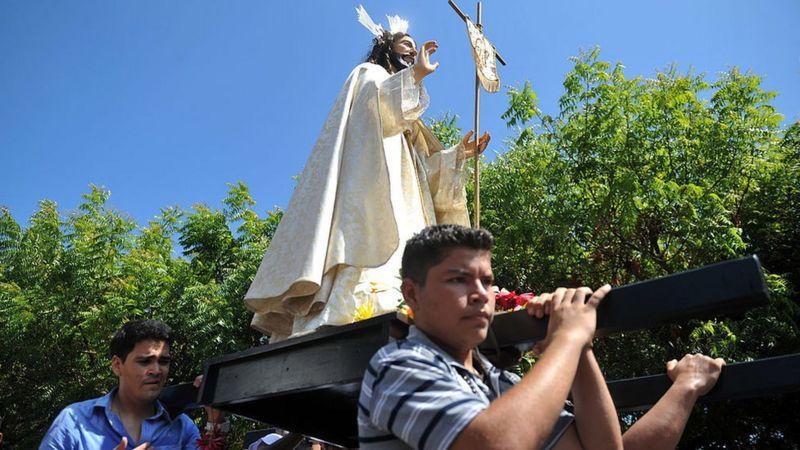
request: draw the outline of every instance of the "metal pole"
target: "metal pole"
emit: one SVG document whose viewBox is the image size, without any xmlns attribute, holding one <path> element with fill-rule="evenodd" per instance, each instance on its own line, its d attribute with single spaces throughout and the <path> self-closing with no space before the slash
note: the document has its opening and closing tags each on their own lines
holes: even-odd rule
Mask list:
<svg viewBox="0 0 800 450">
<path fill-rule="evenodd" d="M 479 131 L 480 88 L 480 79 L 477 71 L 478 69 L 476 64 L 475 85 L 475 106 L 474 129 L 474 138 L 476 142 L 476 154 L 474 157 L 474 212 L 473 225 L 476 229 L 480 227 L 480 183 L 479 178 L 480 172 L 479 161 L 480 155 L 477 151 L 479 147 L 479 140 L 480 136 Z M 478 29 L 482 31 L 482 5 L 480 0 L 477 4 L 477 21 L 476 25 Z"/>
</svg>

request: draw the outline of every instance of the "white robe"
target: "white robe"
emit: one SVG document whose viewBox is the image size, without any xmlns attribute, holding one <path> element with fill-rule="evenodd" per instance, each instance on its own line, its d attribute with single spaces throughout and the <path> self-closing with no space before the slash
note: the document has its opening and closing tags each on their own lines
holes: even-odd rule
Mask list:
<svg viewBox="0 0 800 450">
<path fill-rule="evenodd" d="M 322 325 L 340 325 L 353 322 L 367 302 L 372 313 L 379 314 L 394 310 L 401 299 L 399 269 L 405 241 L 428 224 L 445 223 L 469 224 L 462 173 L 464 150 L 461 144 L 446 150 L 419 119 L 429 103 L 424 86 L 415 84 L 411 69 L 390 75 L 380 66 L 365 62 L 353 69 L 327 119 L 280 223 L 245 298 L 246 306 L 255 313 L 251 326 L 276 338 L 312 331 Z"/>
</svg>

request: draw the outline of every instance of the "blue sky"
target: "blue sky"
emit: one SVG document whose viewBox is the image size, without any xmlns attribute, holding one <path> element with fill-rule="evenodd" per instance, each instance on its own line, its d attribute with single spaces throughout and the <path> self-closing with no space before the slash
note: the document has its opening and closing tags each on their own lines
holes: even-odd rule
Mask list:
<svg viewBox="0 0 800 450">
<path fill-rule="evenodd" d="M 76 206 L 91 182 L 112 190 L 111 204 L 143 224 L 158 214 L 161 207 L 176 205 L 186 208 L 197 202 L 219 207 L 229 182 L 246 181 L 261 211 L 287 204 L 293 185 L 292 176 L 300 173 L 330 106 L 347 75 L 368 50 L 371 35 L 356 22 L 354 8 L 361 2 L 377 21 L 386 22 L 384 15 L 398 13 L 411 21 L 410 33 L 418 40 L 437 39 L 441 66 L 426 82 L 432 101 L 427 115 L 457 114 L 463 127 L 471 123 L 474 79 L 465 28 L 444 0 L 391 1 L 213 1 L 5 0 L 0 3 L 0 205 L 9 207 L 17 221 L 26 222 L 42 198 L 54 199 L 65 213 Z M 627 76 L 649 76 L 673 63 L 712 78 L 733 65 L 764 76 L 764 88 L 780 92 L 774 104 L 790 123 L 800 119 L 800 2 L 794 0 L 552 1 L 484 1 L 484 6 L 486 33 L 510 64 L 500 70 L 503 85 L 519 85 L 530 79 L 545 111 L 555 113 L 564 75 L 571 68 L 569 57 L 599 44 L 602 59 L 625 64 Z M 482 126 L 494 134 L 492 150 L 502 150 L 502 140 L 510 134 L 499 117 L 506 105 L 506 94 L 482 95 Z M 460 7 L 473 14 L 476 2 L 459 0 Z"/>
</svg>

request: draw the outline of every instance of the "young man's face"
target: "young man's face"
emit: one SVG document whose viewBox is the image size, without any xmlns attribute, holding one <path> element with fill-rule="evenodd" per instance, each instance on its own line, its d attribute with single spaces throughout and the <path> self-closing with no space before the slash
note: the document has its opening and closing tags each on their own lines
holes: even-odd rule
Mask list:
<svg viewBox="0 0 800 450">
<path fill-rule="evenodd" d="M 414 321 L 416 326 L 449 352 L 458 354 L 470 351 L 485 339 L 492 319 L 495 305 L 495 295 L 492 288 L 494 280 L 491 265 L 491 252 L 460 247 L 451 250 L 442 262 L 428 270 L 425 284 L 421 286 L 406 277 L 403 282 L 403 293 L 414 314 Z"/>
<path fill-rule="evenodd" d="M 124 361 L 117 356 L 112 357 L 112 369 L 119 378 L 119 392 L 125 398 L 133 399 L 142 402 L 151 402 L 157 399 L 168 377 L 170 364 L 170 350 L 169 345 L 166 341 L 146 340 L 137 343 L 133 349 L 126 357 Z"/>
</svg>

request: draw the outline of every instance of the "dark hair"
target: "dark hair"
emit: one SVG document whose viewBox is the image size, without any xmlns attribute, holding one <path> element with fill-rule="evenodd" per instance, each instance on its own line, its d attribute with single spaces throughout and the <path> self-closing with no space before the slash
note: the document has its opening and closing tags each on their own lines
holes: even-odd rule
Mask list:
<svg viewBox="0 0 800 450">
<path fill-rule="evenodd" d="M 486 229 L 479 229 L 449 224 L 426 227 L 407 241 L 402 258 L 401 272 L 402 278 L 409 278 L 421 285 L 425 284 L 427 273 L 430 268 L 442 262 L 447 256 L 450 250 L 460 247 L 476 250 L 491 251 L 493 246 L 493 236 Z"/>
<path fill-rule="evenodd" d="M 138 321 L 131 321 L 125 324 L 117 332 L 112 339 L 110 345 L 110 357 L 117 356 L 124 361 L 128 355 L 139 342 L 147 340 L 164 341 L 171 347 L 173 340 L 172 331 L 170 327 L 163 322 L 156 320 L 140 320 Z"/>
<path fill-rule="evenodd" d="M 385 68 L 388 72 L 393 73 L 398 69 L 394 67 L 391 62 L 391 55 L 393 51 L 393 46 L 394 42 L 406 36 L 411 36 L 406 33 L 400 32 L 393 34 L 385 30 L 382 35 L 378 36 L 373 39 L 373 47 L 365 59 L 365 61 L 379 65 Z"/>
</svg>

